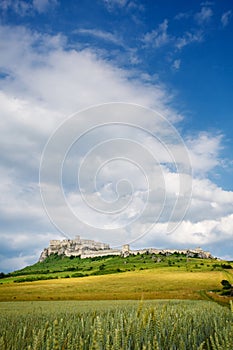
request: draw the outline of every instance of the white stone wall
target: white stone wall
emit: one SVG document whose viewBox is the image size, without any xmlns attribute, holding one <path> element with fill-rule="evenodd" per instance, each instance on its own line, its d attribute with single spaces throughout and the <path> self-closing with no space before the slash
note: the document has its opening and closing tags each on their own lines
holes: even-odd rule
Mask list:
<svg viewBox="0 0 233 350">
<path fill-rule="evenodd" d="M 95 251 L 91 251 L 87 252 L 89 251 L 84 252 L 81 256 L 81 258 L 87 258 L 100 257 L 112 255 L 119 256 L 123 253 L 122 252 L 121 250 L 117 250 L 111 249 L 113 250 L 105 250 Z"/>
<path fill-rule="evenodd" d="M 57 253 L 58 255 L 73 256 L 80 256 L 81 258 L 85 258 L 101 256 L 116 255 L 121 255 L 125 257 L 129 255 L 146 254 L 146 253 L 155 254 L 163 254 L 170 255 L 175 253 L 184 254 L 187 256 L 191 257 L 197 254 L 201 258 L 213 258 L 210 252 L 203 251 L 201 248 L 180 250 L 174 249 L 158 249 L 152 248 L 137 250 L 130 250 L 130 245 L 126 244 L 122 246 L 122 250 L 113 249 L 112 250 L 108 244 L 103 243 L 92 240 L 81 239 L 80 236 L 76 236 L 74 240 L 65 239 L 61 241 L 59 240 L 51 240 L 48 248 L 45 248 L 40 257 L 39 261 L 43 261 L 47 257 L 52 254 Z"/>
</svg>

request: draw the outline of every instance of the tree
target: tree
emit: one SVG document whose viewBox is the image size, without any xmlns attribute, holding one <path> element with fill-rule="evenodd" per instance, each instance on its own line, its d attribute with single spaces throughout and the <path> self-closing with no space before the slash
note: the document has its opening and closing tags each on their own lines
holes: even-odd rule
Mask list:
<svg viewBox="0 0 233 350">
<path fill-rule="evenodd" d="M 222 280 L 221 283 L 223 285 L 223 289 L 230 289 L 231 287 L 231 285 L 229 281 L 227 280 Z"/>
<path fill-rule="evenodd" d="M 228 280 L 222 280 L 221 283 L 223 287 L 223 290 L 222 295 L 226 295 L 231 296 L 233 295 L 233 284 L 232 286 Z"/>
</svg>

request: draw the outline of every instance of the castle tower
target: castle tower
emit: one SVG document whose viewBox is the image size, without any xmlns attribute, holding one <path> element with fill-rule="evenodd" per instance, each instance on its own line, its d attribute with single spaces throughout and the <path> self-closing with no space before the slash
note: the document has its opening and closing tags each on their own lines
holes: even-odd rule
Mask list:
<svg viewBox="0 0 233 350">
<path fill-rule="evenodd" d="M 129 244 L 126 244 L 122 246 L 122 252 L 124 253 L 125 252 L 129 252 L 130 248 Z"/>
</svg>

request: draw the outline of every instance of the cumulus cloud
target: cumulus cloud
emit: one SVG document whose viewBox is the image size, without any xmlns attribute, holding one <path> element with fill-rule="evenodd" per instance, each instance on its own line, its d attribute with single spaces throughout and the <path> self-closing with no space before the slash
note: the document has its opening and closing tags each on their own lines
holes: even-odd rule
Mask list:
<svg viewBox="0 0 233 350">
<path fill-rule="evenodd" d="M 206 175 L 209 171 L 213 169 L 220 164 L 219 156 L 221 151 L 222 147 L 221 141 L 224 135 L 212 135 L 205 132 L 201 132 L 200 134 L 195 137 L 189 137 L 185 140 L 189 149 L 189 153 L 193 170 L 195 175 L 202 176 Z"/>
<path fill-rule="evenodd" d="M 91 106 L 113 101 L 118 102 L 135 103 L 155 109 L 173 123 L 180 123 L 182 118 L 176 110 L 171 107 L 172 97 L 159 82 L 145 84 L 127 71 L 116 66 L 93 50 L 80 48 L 75 50 L 67 48 L 65 37 L 39 34 L 22 27 L 0 26 L 0 45 L 1 51 L 0 64 L 3 75 L 0 81 L 1 125 L 0 151 L 1 167 L 0 235 L 1 239 L 1 269 L 7 270 L 23 266 L 37 260 L 41 249 L 48 244 L 49 239 L 62 237 L 50 223 L 42 206 L 38 182 L 38 177 L 41 155 L 47 139 L 62 122 L 72 113 Z M 150 134 L 130 127 L 110 126 L 101 131 L 97 129 L 89 136 L 81 138 L 78 147 L 71 148 L 64 164 L 63 183 L 64 194 L 69 205 L 86 220 L 92 219 L 105 227 L 105 232 L 97 237 L 93 226 L 88 231 L 84 225 L 75 227 L 76 233 L 86 237 L 106 241 L 106 229 L 110 242 L 130 241 L 135 239 L 135 233 L 144 232 L 155 220 L 155 213 L 159 214 L 165 189 L 165 209 L 150 233 L 137 242 L 142 246 L 161 245 L 180 246 L 184 244 L 214 244 L 222 238 L 231 239 L 232 215 L 232 192 L 222 190 L 208 179 L 208 173 L 220 165 L 221 136 L 204 133 L 186 138 L 194 174 L 192 200 L 190 210 L 181 227 L 176 229 L 175 234 L 167 235 L 166 231 L 167 223 L 181 186 L 178 174 L 171 159 L 175 157 L 182 170 L 187 166 L 182 158 L 182 147 L 171 138 L 172 133 L 167 124 L 152 121 L 146 125 L 150 132 L 157 131 L 157 139 Z M 100 198 L 106 204 L 115 202 L 117 210 L 117 198 L 120 193 L 123 204 L 131 202 L 122 215 L 111 216 L 111 221 L 101 216 L 97 211 L 91 214 L 83 204 L 83 194 L 90 204 L 97 206 Z M 77 166 L 83 162 L 89 148 L 98 151 L 95 147 L 105 140 L 117 139 L 115 137 L 126 140 L 134 138 L 134 143 L 126 145 L 126 141 L 120 141 L 121 146 L 113 142 L 100 153 L 89 154 L 89 160 L 83 180 L 81 191 L 77 192 Z M 74 224 L 66 216 L 67 205 L 59 206 L 57 201 L 58 189 L 51 180 L 46 185 L 53 189 L 53 205 L 57 219 L 69 228 L 67 235 L 74 230 Z M 72 139 L 72 133 L 66 135 L 53 154 L 59 157 L 59 149 Z M 146 119 L 146 115 L 141 112 L 132 116 L 136 122 Z M 160 34 L 154 36 L 158 39 L 168 29 L 166 20 L 160 28 Z M 181 200 L 173 217 L 175 221 L 182 210 Z M 128 158 L 135 159 L 144 166 L 135 168 L 135 162 L 127 163 Z M 147 200 L 150 205 L 144 216 L 140 215 Z M 89 122 L 84 117 L 78 125 L 83 129 Z M 95 187 L 90 187 L 90 181 L 97 170 Z M 118 159 L 115 165 L 111 162 L 103 163 L 114 155 Z M 148 194 L 147 187 L 147 178 L 151 181 L 153 191 Z M 134 231 L 130 231 L 128 222 L 135 218 Z M 55 160 L 51 157 L 48 172 L 52 171 Z M 148 156 L 140 152 L 138 144 L 146 149 Z M 156 155 L 156 162 L 149 156 L 149 152 Z M 119 228 L 115 234 L 111 228 L 115 225 Z M 159 140 L 166 140 L 167 149 Z M 120 150 L 126 159 L 118 157 Z M 143 218 L 137 223 L 137 215 Z M 142 169 L 147 169 L 145 178 Z M 124 121 L 124 113 L 120 116 Z"/>
<path fill-rule="evenodd" d="M 0 27 L 1 57 L 1 69 L 8 74 L 0 82 L 1 90 L 1 162 L 6 180 L 2 182 L 1 210 L 2 224 L 1 232 L 14 231 L 20 221 L 23 225 L 23 230 L 28 233 L 28 240 L 37 231 L 46 230 L 44 222 L 48 222 L 41 206 L 38 184 L 38 173 L 41 153 L 48 137 L 59 124 L 63 120 L 71 113 L 94 104 L 112 101 L 136 102 L 146 106 L 156 107 L 161 112 L 171 116 L 173 120 L 181 119 L 178 114 L 165 104 L 170 98 L 164 89 L 159 86 L 149 86 L 145 87 L 138 81 L 130 82 L 128 78 L 128 72 L 115 67 L 103 59 L 97 57 L 96 53 L 89 50 L 76 51 L 72 50 L 64 50 L 65 41 L 64 37 L 43 35 L 31 32 L 22 27 L 15 28 L 7 27 Z M 50 232 L 54 232 L 53 227 Z M 18 229 L 15 234 L 19 234 Z"/>
<path fill-rule="evenodd" d="M 147 246 L 156 246 L 160 248 L 169 247 L 191 248 L 190 247 L 201 247 L 207 250 L 210 250 L 214 256 L 224 255 L 222 254 L 228 255 L 228 259 L 233 256 L 231 255 L 232 245 L 232 239 L 233 219 L 232 214 L 216 219 L 206 219 L 200 220 L 196 223 L 189 220 L 183 220 L 178 229 L 170 235 L 167 235 L 166 230 L 166 224 L 162 223 L 158 223 L 144 238 L 147 242 Z M 135 247 L 140 247 L 140 241 L 134 243 Z"/>
</svg>

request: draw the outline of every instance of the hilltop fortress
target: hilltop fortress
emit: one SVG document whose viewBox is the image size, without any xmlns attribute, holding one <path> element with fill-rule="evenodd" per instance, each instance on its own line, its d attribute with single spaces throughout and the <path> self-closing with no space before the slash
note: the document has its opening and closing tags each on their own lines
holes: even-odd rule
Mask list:
<svg viewBox="0 0 233 350">
<path fill-rule="evenodd" d="M 102 256 L 115 255 L 126 257 L 130 255 L 145 254 L 158 254 L 171 255 L 175 253 L 183 254 L 189 257 L 209 258 L 213 258 L 210 252 L 205 251 L 200 248 L 179 250 L 180 249 L 161 249 L 149 248 L 137 250 L 131 250 L 128 244 L 122 246 L 122 249 L 114 249 L 110 248 L 109 244 L 97 242 L 93 240 L 81 239 L 80 236 L 76 236 L 73 240 L 68 239 L 62 240 L 51 240 L 48 248 L 45 248 L 40 255 L 39 262 L 44 261 L 49 255 L 54 254 L 63 255 L 68 257 L 75 256 L 73 257 L 87 258 L 98 257 Z"/>
</svg>

